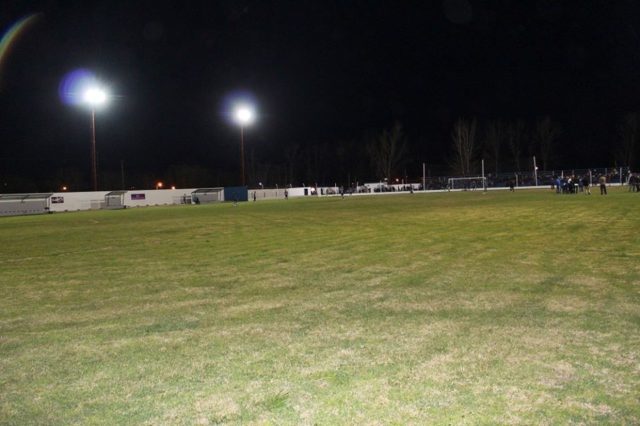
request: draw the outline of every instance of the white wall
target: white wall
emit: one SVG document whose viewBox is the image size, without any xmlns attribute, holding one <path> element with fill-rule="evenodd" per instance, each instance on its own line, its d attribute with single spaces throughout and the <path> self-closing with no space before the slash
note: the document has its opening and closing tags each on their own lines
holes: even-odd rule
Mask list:
<svg viewBox="0 0 640 426">
<path fill-rule="evenodd" d="M 340 188 L 339 186 L 319 187 L 300 187 L 288 188 L 290 198 L 291 197 L 298 197 L 305 196 L 305 188 L 307 191 L 307 196 L 316 195 L 320 196 L 335 195 L 339 195 Z M 282 196 L 277 198 L 283 198 L 284 196 L 282 192 Z M 317 193 L 313 194 L 315 190 Z M 250 192 L 250 198 L 252 193 Z"/>
<path fill-rule="evenodd" d="M 49 207 L 51 212 L 70 211 L 82 210 L 99 209 L 105 203 L 105 195 L 110 191 L 99 191 L 95 192 L 62 192 L 54 193 L 51 198 Z M 60 199 L 64 201 L 59 203 L 54 203 L 54 199 Z"/>
<path fill-rule="evenodd" d="M 127 191 L 124 195 L 124 205 L 128 208 L 145 206 L 160 205 L 181 204 L 183 195 L 191 200 L 191 193 L 197 189 L 195 187 L 190 189 L 135 190 Z M 52 195 L 50 203 L 50 211 L 55 212 L 97 209 L 105 207 L 105 195 L 112 191 L 100 191 L 96 192 L 59 192 Z M 132 200 L 132 194 L 140 194 L 144 195 L 144 200 Z M 62 203 L 54 203 L 55 198 L 60 198 L 64 199 Z"/>
<path fill-rule="evenodd" d="M 253 202 L 253 195 L 255 191 L 257 201 L 263 200 L 274 199 L 283 199 L 285 198 L 284 194 L 285 188 L 274 189 L 270 188 L 260 189 L 261 188 L 248 189 L 248 200 Z"/>
<path fill-rule="evenodd" d="M 134 207 L 157 205 L 182 204 L 182 198 L 185 197 L 189 200 L 191 199 L 191 193 L 197 189 L 195 187 L 190 189 L 175 189 L 147 190 L 143 190 L 139 191 L 135 190 L 128 191 L 124 195 L 124 203 L 127 208 Z M 145 200 L 132 200 L 132 194 L 144 194 Z"/>
<path fill-rule="evenodd" d="M 295 197 L 304 196 L 304 191 L 305 187 L 299 187 L 295 188 L 277 188 L 279 189 L 268 188 L 262 189 L 258 188 L 248 189 L 248 200 L 253 202 L 253 195 L 255 191 L 257 201 L 271 199 L 285 199 L 285 190 L 287 190 L 290 197 Z M 307 187 L 308 192 L 309 196 L 315 188 Z M 320 191 L 320 188 L 317 189 Z"/>
</svg>

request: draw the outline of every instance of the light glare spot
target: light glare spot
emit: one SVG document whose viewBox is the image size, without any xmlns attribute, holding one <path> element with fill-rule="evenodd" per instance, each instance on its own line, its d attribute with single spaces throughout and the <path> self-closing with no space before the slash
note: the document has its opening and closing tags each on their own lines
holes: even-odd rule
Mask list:
<svg viewBox="0 0 640 426">
<path fill-rule="evenodd" d="M 237 108 L 235 115 L 236 120 L 239 124 L 244 125 L 250 124 L 254 118 L 254 113 L 252 109 L 246 106 L 241 106 Z"/>
<path fill-rule="evenodd" d="M 107 96 L 103 89 L 95 88 L 90 88 L 85 91 L 84 96 L 84 100 L 91 105 L 101 105 L 106 102 Z"/>
</svg>

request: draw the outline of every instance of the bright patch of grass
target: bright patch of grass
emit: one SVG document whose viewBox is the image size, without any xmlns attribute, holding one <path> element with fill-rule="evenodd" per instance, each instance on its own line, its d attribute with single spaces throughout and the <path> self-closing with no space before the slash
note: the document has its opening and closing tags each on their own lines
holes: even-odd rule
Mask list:
<svg viewBox="0 0 640 426">
<path fill-rule="evenodd" d="M 640 422 L 640 216 L 640 195 L 612 189 L 609 196 L 558 196 L 547 191 L 427 194 L 290 200 L 232 205 L 184 206 L 0 218 L 0 424 L 122 423 L 171 424 L 262 423 L 286 424 L 405 423 L 455 424 L 466 423 L 595 423 L 632 424 Z"/>
</svg>

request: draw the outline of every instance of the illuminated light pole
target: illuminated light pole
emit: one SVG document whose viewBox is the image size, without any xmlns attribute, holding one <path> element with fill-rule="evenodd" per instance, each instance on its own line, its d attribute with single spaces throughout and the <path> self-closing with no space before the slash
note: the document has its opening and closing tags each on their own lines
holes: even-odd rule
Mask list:
<svg viewBox="0 0 640 426">
<path fill-rule="evenodd" d="M 95 115 L 96 108 L 104 104 L 107 100 L 107 95 L 105 91 L 98 87 L 90 87 L 84 92 L 83 101 L 91 107 L 91 130 L 92 134 L 91 145 L 91 175 L 93 192 L 98 190 L 97 173 L 96 146 Z"/>
<path fill-rule="evenodd" d="M 234 116 L 235 122 L 240 125 L 240 134 L 241 178 L 241 186 L 246 186 L 245 181 L 244 152 L 244 127 L 248 125 L 252 124 L 255 119 L 255 113 L 254 109 L 250 106 L 246 105 L 240 105 L 235 109 Z"/>
</svg>

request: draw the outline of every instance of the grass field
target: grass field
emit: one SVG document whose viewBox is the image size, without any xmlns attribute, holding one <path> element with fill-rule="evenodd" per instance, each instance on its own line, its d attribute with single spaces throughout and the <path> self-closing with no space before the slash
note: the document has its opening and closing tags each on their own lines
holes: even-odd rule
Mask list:
<svg viewBox="0 0 640 426">
<path fill-rule="evenodd" d="M 628 192 L 613 188 L 608 196 L 559 196 L 547 191 L 424 194 L 269 201 L 253 203 L 163 207 L 0 218 L 0 424 L 493 424 L 640 423 L 640 194 Z"/>
</svg>

